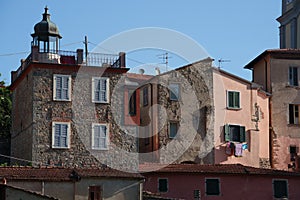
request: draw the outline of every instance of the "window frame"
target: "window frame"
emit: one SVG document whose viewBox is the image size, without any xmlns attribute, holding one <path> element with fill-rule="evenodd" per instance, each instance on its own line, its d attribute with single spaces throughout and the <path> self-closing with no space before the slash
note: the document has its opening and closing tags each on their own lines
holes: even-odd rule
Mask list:
<svg viewBox="0 0 300 200">
<path fill-rule="evenodd" d="M 92 123 L 92 132 L 91 149 L 94 150 L 109 150 L 110 134 L 109 128 L 109 124 L 105 123 Z M 95 146 L 95 127 L 98 126 L 101 128 L 103 126 L 105 126 L 106 130 L 106 135 L 105 139 L 106 147 L 100 147 L 100 143 L 98 147 Z M 99 139 L 103 139 L 104 138 L 100 136 Z"/>
<path fill-rule="evenodd" d="M 221 196 L 221 183 L 220 178 L 205 178 L 205 195 L 208 196 Z M 208 185 L 207 181 L 210 180 L 217 180 L 218 182 L 218 194 L 208 194 Z"/>
<path fill-rule="evenodd" d="M 144 108 L 146 106 L 148 106 L 148 102 L 149 94 L 148 95 L 149 91 L 148 86 L 145 86 L 142 91 L 143 91 L 143 104 Z"/>
<path fill-rule="evenodd" d="M 180 83 L 172 82 L 173 83 L 169 83 L 169 99 L 172 101 L 179 101 L 181 98 L 181 87 Z M 174 87 L 172 86 L 174 86 L 178 87 L 178 91 L 177 96 L 173 89 Z M 173 93 L 174 95 L 174 96 L 172 95 Z M 175 99 L 174 97 L 175 95 Z"/>
<path fill-rule="evenodd" d="M 227 100 L 227 109 L 236 110 L 240 110 L 241 108 L 241 98 L 240 91 L 231 90 L 227 90 L 226 92 Z M 231 100 L 229 95 L 231 95 L 228 93 L 232 93 L 233 94 L 233 103 L 232 101 L 233 106 L 230 106 L 230 100 Z M 237 94 L 238 94 L 238 106 L 236 106 L 235 97 L 234 95 Z"/>
<path fill-rule="evenodd" d="M 157 181 L 157 186 L 158 192 L 163 193 L 167 193 L 169 190 L 169 182 L 168 178 L 158 178 Z M 160 183 L 161 180 L 165 180 L 166 182 L 166 190 L 161 190 Z"/>
<path fill-rule="evenodd" d="M 274 179 L 272 180 L 273 196 L 276 200 L 277 199 L 287 198 L 288 200 L 289 196 L 289 187 L 288 180 L 286 179 Z M 286 196 L 278 196 L 280 197 L 276 196 L 275 185 L 275 183 L 276 181 L 281 182 L 285 182 L 286 190 Z"/>
<path fill-rule="evenodd" d="M 290 66 L 288 69 L 288 85 L 294 87 L 299 87 L 299 68 L 296 66 Z M 295 73 L 294 69 L 295 70 L 296 68 L 296 75 L 293 73 Z M 296 80 L 295 81 L 295 76 L 296 76 Z"/>
<path fill-rule="evenodd" d="M 169 131 L 168 129 L 169 137 L 171 139 L 176 138 L 177 135 L 179 130 L 179 122 L 177 121 L 169 121 L 169 128 L 168 126 Z M 173 135 L 175 136 L 171 135 L 171 124 L 176 124 L 176 130 L 177 130 L 175 135 Z"/>
<path fill-rule="evenodd" d="M 88 187 L 88 200 L 102 200 L 103 198 L 103 187 L 100 185 L 92 185 Z M 99 198 L 95 197 L 97 198 L 92 198 L 91 195 L 91 193 L 96 193 L 96 194 L 98 193 L 99 194 Z"/>
<path fill-rule="evenodd" d="M 109 103 L 110 101 L 109 96 L 110 98 L 110 85 L 109 87 L 110 82 L 110 78 L 108 77 L 92 77 L 92 102 L 95 103 Z M 99 99 L 96 99 L 95 96 L 96 94 L 95 81 L 101 81 L 104 80 L 106 81 L 106 88 L 105 93 L 106 101 L 101 100 L 100 95 L 99 93 Z M 101 89 L 98 91 L 101 92 Z"/>
<path fill-rule="evenodd" d="M 57 74 L 53 74 L 53 101 L 71 101 L 71 96 L 72 92 L 71 91 L 72 79 L 71 75 Z M 61 97 L 57 97 L 57 78 L 60 77 L 63 79 L 63 78 L 67 78 L 68 84 L 68 89 L 67 94 L 68 98 L 65 99 Z M 62 88 L 60 89 L 63 89 L 63 85 Z"/>
<path fill-rule="evenodd" d="M 247 138 L 246 137 L 246 128 L 245 126 L 230 124 L 225 124 L 224 127 L 224 140 L 227 142 L 238 142 L 242 143 L 246 142 Z M 239 127 L 239 141 L 233 140 L 233 137 L 230 130 L 230 127 Z"/>
<path fill-rule="evenodd" d="M 296 104 L 289 104 L 288 113 L 289 118 L 288 119 L 288 123 L 291 125 L 300 125 L 300 115 L 299 117 L 300 113 L 299 114 L 300 110 L 300 105 Z M 297 112 L 295 108 L 297 107 Z M 296 116 L 296 112 L 297 114 L 299 116 Z"/>
<path fill-rule="evenodd" d="M 62 122 L 54 121 L 56 122 L 52 122 L 52 143 L 51 147 L 54 149 L 68 149 L 70 148 L 70 144 L 71 130 L 71 123 L 69 122 Z M 67 137 L 66 135 L 67 139 L 67 143 L 66 147 L 62 146 L 55 146 L 55 139 L 56 127 L 57 123 L 59 125 L 67 125 Z"/>
<path fill-rule="evenodd" d="M 135 89 L 128 89 L 128 115 L 132 116 L 136 116 L 137 112 L 137 90 Z"/>
</svg>

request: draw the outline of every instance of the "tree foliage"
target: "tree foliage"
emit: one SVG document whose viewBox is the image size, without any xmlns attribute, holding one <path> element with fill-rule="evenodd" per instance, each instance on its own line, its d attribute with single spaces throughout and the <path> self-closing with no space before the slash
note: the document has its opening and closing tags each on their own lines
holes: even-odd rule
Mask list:
<svg viewBox="0 0 300 200">
<path fill-rule="evenodd" d="M 10 137 L 11 119 L 11 111 L 12 107 L 11 94 L 10 90 L 5 86 L 5 82 L 4 81 L 0 81 L 0 138 L 8 138 Z M 0 75 L 1 77 L 1 73 Z"/>
</svg>

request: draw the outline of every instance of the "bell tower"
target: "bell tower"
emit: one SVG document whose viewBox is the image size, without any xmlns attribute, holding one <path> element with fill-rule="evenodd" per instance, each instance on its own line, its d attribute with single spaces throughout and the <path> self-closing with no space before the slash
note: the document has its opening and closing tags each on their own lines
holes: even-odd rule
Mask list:
<svg viewBox="0 0 300 200">
<path fill-rule="evenodd" d="M 294 49 L 299 49 L 300 47 L 300 0 L 282 0 L 282 14 L 277 20 L 280 24 L 280 48 L 283 49 L 291 48 Z"/>
<path fill-rule="evenodd" d="M 42 21 L 41 21 L 34 26 L 34 33 L 30 35 L 33 37 L 32 46 L 33 47 L 38 49 L 40 53 L 57 53 L 59 49 L 59 42 L 62 37 L 59 33 L 59 30 L 55 23 L 53 23 L 50 19 L 50 14 L 48 14 L 48 9 L 49 8 L 45 7 L 45 12 L 44 12 Z"/>
</svg>

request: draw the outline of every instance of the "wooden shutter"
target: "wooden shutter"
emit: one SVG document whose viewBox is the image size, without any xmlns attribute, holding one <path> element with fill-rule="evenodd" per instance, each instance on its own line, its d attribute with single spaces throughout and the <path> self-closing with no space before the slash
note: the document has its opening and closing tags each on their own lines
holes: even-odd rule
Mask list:
<svg viewBox="0 0 300 200">
<path fill-rule="evenodd" d="M 240 126 L 240 142 L 246 142 L 246 134 L 245 127 L 244 126 Z"/>
<path fill-rule="evenodd" d="M 224 137 L 225 141 L 231 141 L 230 132 L 230 128 L 228 124 L 224 125 Z"/>
<path fill-rule="evenodd" d="M 234 92 L 234 108 L 240 108 L 240 93 L 238 92 Z"/>
</svg>

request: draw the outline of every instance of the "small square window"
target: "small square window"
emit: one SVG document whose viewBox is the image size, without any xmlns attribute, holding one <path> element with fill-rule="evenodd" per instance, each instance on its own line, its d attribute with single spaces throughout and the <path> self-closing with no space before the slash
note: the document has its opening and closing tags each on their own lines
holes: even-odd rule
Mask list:
<svg viewBox="0 0 300 200">
<path fill-rule="evenodd" d="M 177 101 L 180 99 L 180 85 L 176 83 L 171 83 L 170 85 L 169 83 L 170 98 L 170 100 Z"/>
<path fill-rule="evenodd" d="M 210 196 L 211 195 L 220 195 L 220 186 L 219 179 L 208 179 L 204 180 L 206 181 L 206 195 Z"/>
<path fill-rule="evenodd" d="M 53 77 L 53 100 L 58 101 L 71 101 L 71 76 L 69 75 L 62 75 L 54 74 Z"/>
<path fill-rule="evenodd" d="M 108 148 L 109 138 L 109 134 L 108 125 L 106 124 L 93 124 L 92 127 L 92 149 L 97 150 L 107 150 Z"/>
<path fill-rule="evenodd" d="M 70 123 L 68 122 L 53 122 L 52 125 L 52 148 L 69 148 L 70 146 Z"/>
<path fill-rule="evenodd" d="M 109 78 L 103 77 L 93 77 L 92 80 L 92 102 L 97 103 L 109 103 Z"/>
<path fill-rule="evenodd" d="M 273 193 L 275 198 L 288 198 L 288 185 L 287 180 L 273 180 Z"/>
<path fill-rule="evenodd" d="M 161 192 L 168 192 L 168 179 L 164 178 L 160 178 L 159 180 L 158 178 L 158 191 Z"/>
<path fill-rule="evenodd" d="M 234 91 L 227 91 L 227 108 L 232 109 L 240 109 L 240 92 Z"/>
<path fill-rule="evenodd" d="M 179 123 L 177 122 L 170 122 L 169 125 L 169 138 L 175 138 L 177 134 L 179 127 Z"/>
</svg>

